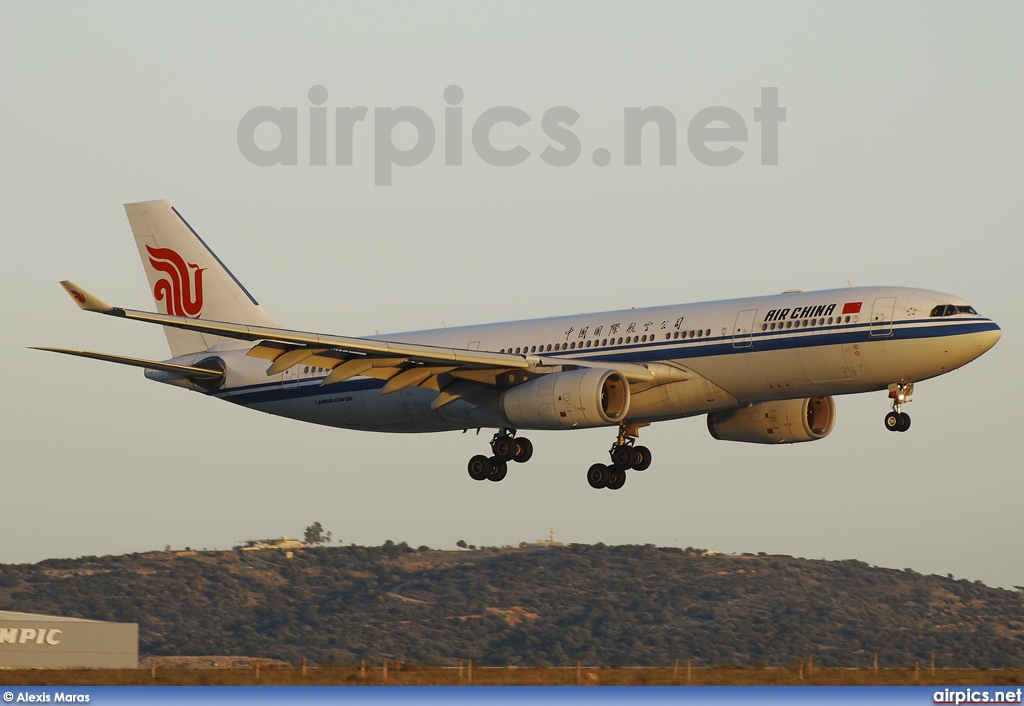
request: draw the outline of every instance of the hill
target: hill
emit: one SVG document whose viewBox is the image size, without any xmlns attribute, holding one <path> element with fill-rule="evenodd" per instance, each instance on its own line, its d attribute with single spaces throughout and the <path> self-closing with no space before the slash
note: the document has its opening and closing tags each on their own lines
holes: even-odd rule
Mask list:
<svg viewBox="0 0 1024 706">
<path fill-rule="evenodd" d="M 880 666 L 926 664 L 933 652 L 940 667 L 1010 668 L 1024 666 L 1024 595 L 974 582 L 873 567 L 857 561 L 818 561 L 766 555 L 725 556 L 692 549 L 598 545 L 449 552 L 388 542 L 381 547 L 310 548 L 289 559 L 277 552 L 169 552 L 45 561 L 32 565 L 0 565 L 0 609 L 139 623 L 142 655 L 245 655 L 324 664 L 376 663 L 385 658 L 432 665 L 467 657 L 482 665 L 574 665 L 577 659 L 586 664 L 663 665 L 691 658 L 694 665 L 789 665 L 811 653 L 819 666 L 870 666 L 873 653 L 878 653 Z"/>
</svg>

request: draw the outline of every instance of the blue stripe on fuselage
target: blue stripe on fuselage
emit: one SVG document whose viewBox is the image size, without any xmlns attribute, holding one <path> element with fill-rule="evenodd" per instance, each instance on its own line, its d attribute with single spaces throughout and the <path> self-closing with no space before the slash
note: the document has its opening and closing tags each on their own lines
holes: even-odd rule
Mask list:
<svg viewBox="0 0 1024 706">
<path fill-rule="evenodd" d="M 870 323 L 846 324 L 752 333 L 752 345 L 733 347 L 733 336 L 708 337 L 701 339 L 647 342 L 639 344 L 624 344 L 622 348 L 579 349 L 539 354 L 545 357 L 639 363 L 784 350 L 880 341 L 907 340 L 965 335 L 1000 329 L 989 319 L 979 319 L 937 322 L 914 320 L 894 322 L 892 333 L 885 335 L 871 335 Z M 315 397 L 383 388 L 387 381 L 370 378 L 356 378 L 322 387 L 322 377 L 284 383 L 279 381 L 219 390 L 210 394 L 233 403 L 247 405 L 308 397 Z"/>
<path fill-rule="evenodd" d="M 387 381 L 370 378 L 357 378 L 325 386 L 320 385 L 325 376 L 317 378 L 307 378 L 297 383 L 291 382 L 285 384 L 281 382 L 267 383 L 245 386 L 218 391 L 213 395 L 234 403 L 246 405 L 309 397 L 315 397 L 348 393 L 382 388 Z"/>
</svg>

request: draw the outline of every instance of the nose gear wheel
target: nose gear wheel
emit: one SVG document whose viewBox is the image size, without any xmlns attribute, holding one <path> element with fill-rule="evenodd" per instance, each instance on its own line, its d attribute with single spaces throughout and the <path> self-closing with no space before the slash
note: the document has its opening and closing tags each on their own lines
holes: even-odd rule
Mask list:
<svg viewBox="0 0 1024 706">
<path fill-rule="evenodd" d="M 884 421 L 886 429 L 890 431 L 905 432 L 911 427 L 911 417 L 906 413 L 901 411 L 902 405 L 911 401 L 910 396 L 913 392 L 914 387 L 913 383 L 900 382 L 889 385 L 889 396 L 892 406 L 892 411 L 887 414 Z"/>
</svg>

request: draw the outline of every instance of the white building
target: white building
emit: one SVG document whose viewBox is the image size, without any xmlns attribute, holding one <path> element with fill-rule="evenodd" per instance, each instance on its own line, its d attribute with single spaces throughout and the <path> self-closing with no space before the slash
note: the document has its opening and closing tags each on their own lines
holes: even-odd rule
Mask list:
<svg viewBox="0 0 1024 706">
<path fill-rule="evenodd" d="M 138 623 L 118 623 L 5 611 L 0 611 L 0 667 L 77 668 L 138 668 Z"/>
</svg>

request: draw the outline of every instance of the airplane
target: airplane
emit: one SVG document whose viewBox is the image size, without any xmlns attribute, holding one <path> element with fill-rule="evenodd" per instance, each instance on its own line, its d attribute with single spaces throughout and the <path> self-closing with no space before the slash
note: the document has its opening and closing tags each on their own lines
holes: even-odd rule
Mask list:
<svg viewBox="0 0 1024 706">
<path fill-rule="evenodd" d="M 956 296 L 906 287 L 855 287 L 818 291 L 793 290 L 774 295 L 359 337 L 287 330 L 268 314 L 169 202 L 158 200 L 124 205 L 157 308 L 163 313 L 112 307 L 69 280 L 60 283 L 82 310 L 163 326 L 172 358 L 158 361 L 65 348 L 39 349 L 144 368 L 147 378 L 260 411 L 322 425 L 379 432 L 425 432 L 494 429 L 489 455 L 475 454 L 467 464 L 470 478 L 498 482 L 506 477 L 510 462 L 526 463 L 533 455 L 533 443 L 518 431 L 617 427 L 608 462 L 591 464 L 586 477 L 591 488 L 621 489 L 629 472 L 647 470 L 652 452 L 637 442 L 641 428 L 658 422 L 706 414 L 708 431 L 718 440 L 769 444 L 817 441 L 831 433 L 836 419 L 835 396 L 888 389 L 891 409 L 883 419 L 887 430 L 906 433 L 912 421 L 902 407 L 911 400 L 914 384 L 958 369 L 992 348 L 1002 335 L 998 325 Z"/>
</svg>

